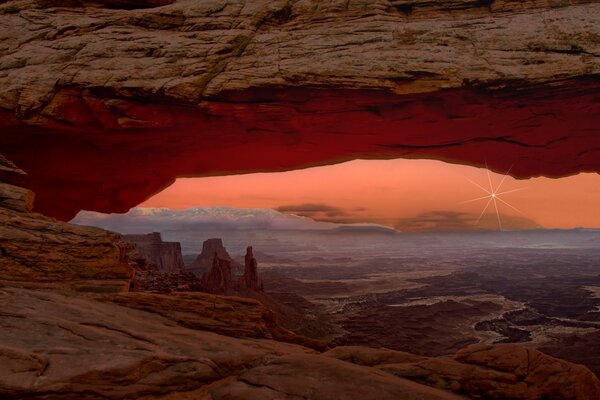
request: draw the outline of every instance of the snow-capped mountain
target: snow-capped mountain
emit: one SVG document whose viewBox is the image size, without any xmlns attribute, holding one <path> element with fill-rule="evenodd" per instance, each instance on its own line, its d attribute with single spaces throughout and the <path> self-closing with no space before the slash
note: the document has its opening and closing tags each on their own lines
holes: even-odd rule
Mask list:
<svg viewBox="0 0 600 400">
<path fill-rule="evenodd" d="M 137 207 L 124 214 L 105 214 L 87 211 L 80 212 L 71 222 L 76 224 L 96 226 L 123 233 L 132 233 L 195 228 L 226 229 L 245 230 L 243 229 L 280 230 L 331 230 L 339 228 L 341 224 L 321 222 L 305 217 L 281 213 L 272 209 L 262 208 L 203 207 L 199 207 L 182 210 L 177 210 L 165 208 L 147 208 Z M 372 224 L 353 224 L 366 228 L 370 227 L 394 231 L 390 228 Z"/>
</svg>

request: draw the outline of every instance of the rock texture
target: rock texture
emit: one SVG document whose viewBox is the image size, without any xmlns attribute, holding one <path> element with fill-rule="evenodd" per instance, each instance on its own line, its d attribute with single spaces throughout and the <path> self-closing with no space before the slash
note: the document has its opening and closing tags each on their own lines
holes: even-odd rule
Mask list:
<svg viewBox="0 0 600 400">
<path fill-rule="evenodd" d="M 156 270 L 160 272 L 171 273 L 180 272 L 184 267 L 183 259 L 181 251 L 181 245 L 177 242 L 163 242 L 160 232 L 154 232 L 149 234 L 131 234 L 121 235 L 124 241 L 134 244 L 136 249 L 148 262 L 147 268 Z"/>
<path fill-rule="evenodd" d="M 447 357 L 427 358 L 390 350 L 355 347 L 338 347 L 325 354 L 333 357 L 360 365 L 373 366 L 386 372 L 439 388 L 452 391 L 473 398 L 528 400 L 555 399 L 592 400 L 600 397 L 600 381 L 590 370 L 583 366 L 556 359 L 538 351 L 513 344 L 473 345 L 457 352 L 453 358 Z"/>
<path fill-rule="evenodd" d="M 34 194 L 28 190 L 0 182 L 0 284 L 29 287 L 53 287 L 81 291 L 114 292 L 127 291 L 133 276 L 133 268 L 123 259 L 119 244 L 119 235 L 97 228 L 72 225 L 32 212 Z"/>
<path fill-rule="evenodd" d="M 19 168 L 13 163 L 5 157 L 0 152 L 0 179 L 2 179 L 2 177 L 10 176 L 14 176 L 15 174 L 22 175 L 26 175 L 26 173 Z"/>
<path fill-rule="evenodd" d="M 297 335 L 281 326 L 272 311 L 260 301 L 248 298 L 229 296 L 217 296 L 205 293 L 189 292 L 183 292 L 170 294 L 132 293 L 102 297 L 101 300 L 162 315 L 175 321 L 180 325 L 188 328 L 208 331 L 239 338 L 255 338 L 268 339 L 297 344 L 317 350 L 322 351 L 328 348 L 327 343 Z"/>
<path fill-rule="evenodd" d="M 478 1 L 452 0 L 437 1 L 342 0 L 329 2 L 270 0 L 227 2 L 117 0 L 110 2 L 9 0 L 0 4 L 0 85 L 1 130 L 0 147 L 30 175 L 12 180 L 37 192 L 39 211 L 68 220 L 79 210 L 124 211 L 165 187 L 177 177 L 288 169 L 358 158 L 426 157 L 489 167 L 521 177 L 541 175 L 560 176 L 583 171 L 599 171 L 599 104 L 600 4 L 593 0 Z"/>
<path fill-rule="evenodd" d="M 2 288 L 0 293 L 0 396 L 4 399 L 41 398 L 50 400 L 70 398 L 103 399 L 200 399 L 205 400 L 296 399 L 300 398 L 331 399 L 334 392 L 337 399 L 354 399 L 357 392 L 364 399 L 450 400 L 461 398 L 450 393 L 396 377 L 373 368 L 363 367 L 319 355 L 312 350 L 300 346 L 263 339 L 240 339 L 182 326 L 173 320 L 181 318 L 182 308 L 177 309 L 174 319 L 153 306 L 143 311 L 80 296 L 68 296 L 57 293 L 9 288 Z M 145 303 L 150 299 L 134 296 L 139 301 Z M 182 311 L 191 317 L 194 312 Z M 132 299 L 131 294 L 120 299 Z"/>
<path fill-rule="evenodd" d="M 171 296 L 138 293 L 87 295 L 3 287 L 0 292 L 0 396 L 4 399 L 40 398 L 52 400 L 70 398 L 103 399 L 237 400 L 268 399 L 295 400 L 365 399 L 448 400 L 469 398 L 504 399 L 597 399 L 600 392 L 600 382 L 589 370 L 516 345 L 473 346 L 458 352 L 454 357 L 427 358 L 390 350 L 359 347 L 339 347 L 322 354 L 302 346 L 270 340 L 274 331 L 260 304 L 251 300 L 198 294 L 182 294 Z"/>
<path fill-rule="evenodd" d="M 135 291 L 158 293 L 170 293 L 175 291 L 180 292 L 195 291 L 203 291 L 203 286 L 200 279 L 192 273 L 186 270 L 181 270 L 177 272 L 169 273 L 160 272 L 150 269 L 136 269 L 135 275 L 130 290 Z"/>
</svg>

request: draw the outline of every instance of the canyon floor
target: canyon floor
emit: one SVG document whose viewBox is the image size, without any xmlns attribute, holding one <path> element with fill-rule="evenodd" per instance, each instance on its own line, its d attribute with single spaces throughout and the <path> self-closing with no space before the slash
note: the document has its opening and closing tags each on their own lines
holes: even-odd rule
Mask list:
<svg viewBox="0 0 600 400">
<path fill-rule="evenodd" d="M 278 302 L 295 309 L 302 318 L 283 320 L 287 327 L 300 334 L 339 345 L 359 345 L 388 348 L 428 356 L 445 356 L 473 343 L 518 343 L 576 363 L 582 363 L 600 376 L 600 348 L 594 345 L 600 336 L 600 233 L 592 230 L 540 231 L 430 234 L 393 234 L 377 232 L 335 234 L 253 233 L 260 274 L 264 282 L 266 293 Z M 221 232 L 235 253 L 243 241 L 240 232 Z M 182 240 L 185 252 L 193 247 L 186 245 L 185 237 L 202 237 L 202 232 L 168 234 Z"/>
</svg>

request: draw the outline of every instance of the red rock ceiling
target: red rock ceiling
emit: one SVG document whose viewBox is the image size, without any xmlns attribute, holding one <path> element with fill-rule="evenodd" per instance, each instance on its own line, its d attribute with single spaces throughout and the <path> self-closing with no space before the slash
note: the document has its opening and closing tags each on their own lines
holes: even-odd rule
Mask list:
<svg viewBox="0 0 600 400">
<path fill-rule="evenodd" d="M 53 118 L 41 125 L 26 124 L 5 110 L 0 115 L 0 147 L 3 153 L 30 174 L 26 178 L 12 177 L 16 182 L 36 191 L 36 210 L 67 221 L 82 209 L 106 212 L 124 212 L 169 185 L 176 177 L 284 170 L 339 162 L 357 158 L 431 158 L 477 166 L 487 165 L 498 172 L 505 172 L 511 167 L 511 175 L 524 178 L 541 175 L 557 177 L 585 171 L 600 172 L 600 79 L 592 76 L 515 89 L 464 88 L 409 95 L 393 94 L 389 91 L 324 88 L 277 88 L 227 92 L 194 106 L 154 98 L 137 102 L 86 89 L 62 89 L 45 109 Z"/>
<path fill-rule="evenodd" d="M 30 174 L 24 178 L 11 178 L 37 192 L 37 211 L 68 220 L 80 209 L 122 213 L 181 177 L 282 170 L 337 162 L 357 158 L 431 158 L 492 168 L 519 177 L 542 175 L 556 177 L 584 171 L 600 172 L 600 2 L 589 0 L 478 1 L 466 0 L 414 1 L 362 0 L 302 1 L 270 0 L 197 2 L 178 0 L 0 0 L 0 151 Z"/>
</svg>

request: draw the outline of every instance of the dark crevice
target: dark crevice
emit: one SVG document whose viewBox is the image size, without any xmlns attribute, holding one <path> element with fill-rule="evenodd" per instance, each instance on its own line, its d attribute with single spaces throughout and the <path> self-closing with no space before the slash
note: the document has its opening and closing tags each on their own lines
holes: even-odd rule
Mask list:
<svg viewBox="0 0 600 400">
<path fill-rule="evenodd" d="M 490 9 L 491 12 L 491 8 L 495 0 L 476 0 L 476 4 L 481 7 L 486 7 Z"/>
<path fill-rule="evenodd" d="M 407 70 L 406 73 L 409 74 L 416 79 L 436 78 L 442 76 L 438 73 L 437 73 L 421 70 Z"/>
<path fill-rule="evenodd" d="M 92 8 L 121 9 L 124 10 L 147 9 L 173 4 L 177 0 L 37 0 L 36 3 L 37 7 L 45 9 L 48 8 L 62 7 L 73 8 L 83 8 L 81 7 Z"/>
<path fill-rule="evenodd" d="M 404 3 L 395 3 L 397 4 L 392 3 L 389 9 L 394 10 L 403 14 L 407 16 L 409 16 L 413 13 L 414 7 L 412 3 L 406 3 L 402 2 Z"/>
<path fill-rule="evenodd" d="M 395 12 L 410 16 L 417 10 L 422 11 L 458 12 L 475 8 L 486 8 L 491 12 L 495 0 L 466 0 L 453 2 L 445 1 L 423 1 L 419 2 L 409 1 L 390 1 L 390 5 L 388 7 L 388 12 Z"/>
<path fill-rule="evenodd" d="M 101 150 L 94 144 L 90 141 L 88 140 L 84 140 L 84 142 L 87 146 L 91 148 L 97 153 L 101 153 Z"/>
<path fill-rule="evenodd" d="M 465 144 L 487 142 L 497 142 L 516 145 L 521 147 L 532 148 L 544 148 L 561 141 L 568 140 L 568 137 L 560 137 L 543 144 L 530 144 L 518 141 L 506 136 L 500 136 L 498 137 L 488 137 L 474 138 L 457 142 L 453 142 L 436 145 L 410 145 L 396 144 L 392 145 L 382 144 L 377 144 L 378 146 L 386 148 L 403 149 L 435 149 L 464 146 Z"/>
<path fill-rule="evenodd" d="M 119 333 L 131 338 L 135 340 L 137 340 L 148 343 L 154 345 L 156 345 L 156 343 L 143 337 L 136 335 L 130 333 L 124 330 L 111 327 L 102 324 L 94 323 L 81 323 L 80 325 L 91 327 L 99 328 Z"/>
<path fill-rule="evenodd" d="M 273 27 L 280 26 L 292 21 L 294 18 L 293 11 L 291 3 L 288 3 L 282 8 L 272 12 L 268 13 L 258 24 L 258 28 Z"/>
</svg>

